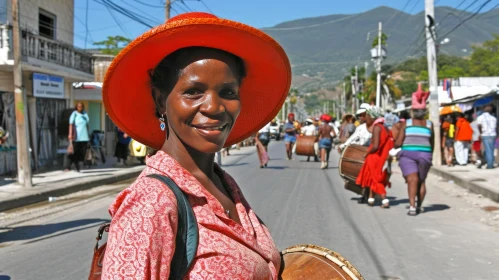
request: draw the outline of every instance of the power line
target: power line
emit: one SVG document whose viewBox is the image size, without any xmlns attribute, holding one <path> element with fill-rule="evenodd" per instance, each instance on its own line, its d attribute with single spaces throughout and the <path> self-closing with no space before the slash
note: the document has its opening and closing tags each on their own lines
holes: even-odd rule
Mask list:
<svg viewBox="0 0 499 280">
<path fill-rule="evenodd" d="M 105 5 L 107 6 L 105 6 L 109 13 L 112 17 L 119 27 L 124 33 L 129 39 L 130 37 L 130 36 L 128 32 L 127 32 L 119 21 L 114 15 L 111 10 L 109 6 Z"/>
<path fill-rule="evenodd" d="M 283 30 L 283 31 L 290 30 L 296 30 L 309 28 L 316 27 L 324 25 L 338 22 L 354 17 L 361 15 L 359 14 L 354 14 L 338 19 L 321 23 L 317 24 L 310 25 L 304 26 L 295 27 L 283 28 L 261 28 L 264 30 L 280 31 Z"/>
<path fill-rule="evenodd" d="M 470 16 L 466 18 L 455 26 L 455 27 L 444 35 L 441 37 L 445 38 L 446 37 L 453 32 L 463 24 L 467 21 L 471 19 L 477 15 L 487 4 L 491 2 L 491 0 L 486 0 L 478 9 L 477 11 Z"/>
<path fill-rule="evenodd" d="M 204 0 L 199 0 L 206 8 L 210 13 L 214 14 L 214 13 L 208 6 L 205 2 Z"/>
</svg>

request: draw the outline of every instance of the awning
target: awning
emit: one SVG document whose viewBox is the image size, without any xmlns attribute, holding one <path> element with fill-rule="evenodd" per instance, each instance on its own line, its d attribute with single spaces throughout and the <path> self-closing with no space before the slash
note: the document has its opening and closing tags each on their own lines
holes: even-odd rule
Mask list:
<svg viewBox="0 0 499 280">
<path fill-rule="evenodd" d="M 74 100 L 85 101 L 102 101 L 102 83 L 98 82 L 81 82 L 79 83 L 74 83 L 73 86 L 73 98 Z"/>
</svg>

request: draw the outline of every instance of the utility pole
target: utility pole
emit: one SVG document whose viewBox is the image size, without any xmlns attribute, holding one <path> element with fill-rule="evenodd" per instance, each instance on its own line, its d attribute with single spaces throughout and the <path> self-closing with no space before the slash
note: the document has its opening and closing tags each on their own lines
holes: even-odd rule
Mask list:
<svg viewBox="0 0 499 280">
<path fill-rule="evenodd" d="M 352 82 L 352 111 L 355 115 L 356 108 L 358 108 L 358 95 L 357 97 L 358 91 L 358 67 L 356 64 L 355 69 L 355 76 Z"/>
<path fill-rule="evenodd" d="M 20 40 L 19 17 L 19 8 L 18 0 L 12 0 L 13 38 L 13 47 L 14 63 L 13 68 L 14 90 L 16 122 L 17 152 L 17 165 L 18 181 L 22 186 L 27 188 L 32 187 L 31 168 L 29 149 L 29 137 L 28 126 L 25 121 L 29 121 L 27 117 L 26 96 L 23 88 L 22 79 L 21 59 Z"/>
<path fill-rule="evenodd" d="M 441 166 L 442 161 L 441 156 L 441 152 L 440 145 L 441 147 L 440 130 L 439 110 L 438 97 L 438 92 L 437 59 L 435 41 L 436 41 L 434 7 L 434 0 L 425 0 L 425 16 L 427 52 L 427 56 L 429 80 L 430 100 L 430 119 L 434 125 L 434 135 L 435 147 L 433 159 L 433 166 Z"/>
<path fill-rule="evenodd" d="M 379 22 L 378 39 L 378 43 L 377 50 L 378 48 L 377 56 L 378 54 L 377 63 L 377 80 L 376 99 L 376 106 L 380 107 L 381 105 L 381 69 L 382 53 L 382 49 L 381 45 L 382 41 L 382 22 Z"/>
<path fill-rule="evenodd" d="M 341 108 L 342 116 L 343 117 L 344 113 L 345 115 L 346 109 L 346 91 L 345 86 L 346 88 L 345 82 L 343 82 L 343 92 L 341 98 L 341 104 L 342 104 L 340 108 Z"/>
<path fill-rule="evenodd" d="M 166 0 L 165 7 L 165 16 L 167 22 L 170 18 L 171 6 L 171 0 Z"/>
</svg>

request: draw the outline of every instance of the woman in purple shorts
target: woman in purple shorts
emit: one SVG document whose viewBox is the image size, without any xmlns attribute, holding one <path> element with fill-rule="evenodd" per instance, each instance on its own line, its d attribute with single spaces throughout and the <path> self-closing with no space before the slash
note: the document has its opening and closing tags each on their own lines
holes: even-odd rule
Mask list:
<svg viewBox="0 0 499 280">
<path fill-rule="evenodd" d="M 431 121 L 425 119 L 426 111 L 426 100 L 430 92 L 424 92 L 420 89 L 413 94 L 412 101 L 412 119 L 407 120 L 402 126 L 396 141 L 395 147 L 401 147 L 401 151 L 398 155 L 399 159 L 399 165 L 408 185 L 408 190 L 410 205 L 408 215 L 414 216 L 422 212 L 422 205 L 426 192 L 425 180 L 432 164 L 432 155 L 434 148 L 434 134 L 433 125 Z M 416 196 L 417 198 L 417 207 L 416 204 Z"/>
</svg>

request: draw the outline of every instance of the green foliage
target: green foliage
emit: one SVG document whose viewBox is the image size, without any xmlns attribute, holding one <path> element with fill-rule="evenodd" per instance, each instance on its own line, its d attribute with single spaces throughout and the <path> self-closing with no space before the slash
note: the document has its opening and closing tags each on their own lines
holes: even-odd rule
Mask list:
<svg viewBox="0 0 499 280">
<path fill-rule="evenodd" d="M 482 46 L 473 47 L 474 52 L 471 57 L 470 64 L 470 71 L 472 75 L 479 76 L 499 76 L 499 34 L 495 34 L 494 39 L 484 42 Z"/>
<path fill-rule="evenodd" d="M 381 38 L 381 45 L 384 46 L 388 43 L 387 42 L 388 36 L 384 33 L 382 33 Z M 373 41 L 372 44 L 372 48 L 377 47 L 378 45 L 379 36 L 376 36 Z"/>
<path fill-rule="evenodd" d="M 131 42 L 131 40 L 125 37 L 117 35 L 118 36 L 108 36 L 106 40 L 95 42 L 94 45 L 98 46 L 102 46 L 106 47 L 101 51 L 104 54 L 117 55 L 127 44 Z"/>
</svg>

